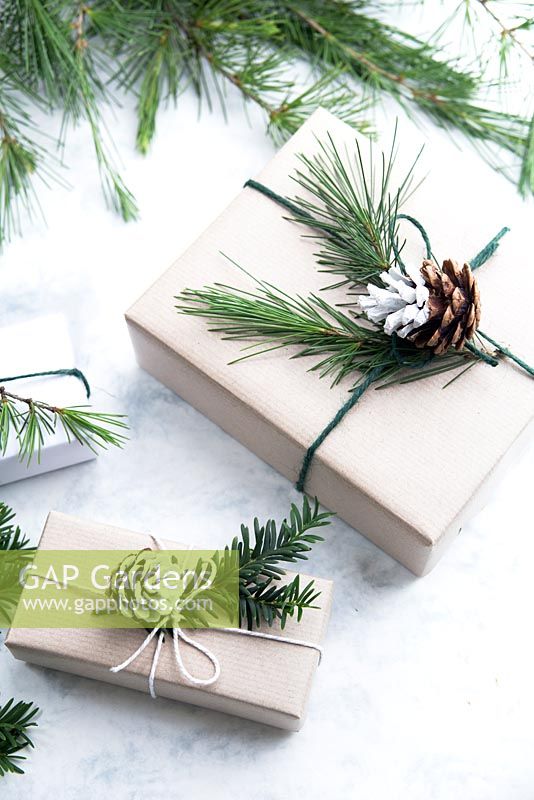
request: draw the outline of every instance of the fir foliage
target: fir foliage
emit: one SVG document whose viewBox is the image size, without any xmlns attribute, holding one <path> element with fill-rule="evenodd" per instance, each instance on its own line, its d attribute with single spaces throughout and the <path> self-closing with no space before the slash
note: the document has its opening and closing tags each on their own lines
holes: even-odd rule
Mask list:
<svg viewBox="0 0 534 800">
<path fill-rule="evenodd" d="M 286 572 L 282 565 L 306 560 L 313 544 L 324 539 L 314 531 L 329 524 L 332 514 L 320 511 L 316 498 L 312 503 L 304 496 L 301 510 L 292 503 L 289 517 L 278 526 L 272 518 L 262 525 L 256 517 L 253 523 L 253 538 L 247 525 L 241 525 L 241 537 L 235 537 L 228 549 L 239 551 L 239 585 L 241 625 L 246 624 L 249 630 L 264 623 L 270 626 L 276 619 L 284 629 L 288 617 L 295 617 L 299 622 L 305 609 L 313 608 L 320 593 L 315 588 L 313 579 L 303 586 L 298 575 L 288 582 L 281 582 Z"/>
<path fill-rule="evenodd" d="M 29 540 L 21 531 L 19 526 L 12 523 L 15 515 L 12 509 L 4 503 L 0 501 L 0 625 L 11 625 L 13 618 L 13 613 L 17 606 L 20 596 L 20 571 L 25 564 L 30 564 L 34 557 L 35 549 L 29 545 Z M 2 553 L 8 554 L 2 558 Z"/>
<path fill-rule="evenodd" d="M 24 774 L 20 764 L 26 757 L 20 754 L 26 747 L 34 747 L 28 730 L 36 725 L 35 718 L 39 710 L 33 703 L 10 699 L 0 710 L 0 778 L 9 773 Z"/>
<path fill-rule="evenodd" d="M 29 538 L 23 534 L 19 526 L 12 524 L 16 513 L 6 504 L 0 501 L 0 551 L 17 550 L 33 550 L 33 548 L 29 548 Z"/>
</svg>

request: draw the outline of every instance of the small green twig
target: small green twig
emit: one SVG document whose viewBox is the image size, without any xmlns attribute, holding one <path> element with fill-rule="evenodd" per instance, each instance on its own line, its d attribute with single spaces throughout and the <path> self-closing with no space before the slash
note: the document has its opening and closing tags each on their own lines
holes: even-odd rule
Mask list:
<svg viewBox="0 0 534 800">
<path fill-rule="evenodd" d="M 9 773 L 23 774 L 23 769 L 18 765 L 26 758 L 19 753 L 28 747 L 34 747 L 28 732 L 30 728 L 36 726 L 35 718 L 39 710 L 33 703 L 20 701 L 15 703 L 14 699 L 10 699 L 0 710 L 0 777 L 4 776 Z"/>
<path fill-rule="evenodd" d="M 74 440 L 96 452 L 97 447 L 105 447 L 109 445 L 121 447 L 127 439 L 124 433 L 128 428 L 124 415 L 110 414 L 84 410 L 89 406 L 60 407 L 9 392 L 4 386 L 0 386 L 0 439 L 1 453 L 5 454 L 11 434 L 15 435 L 19 444 L 19 459 L 29 465 L 36 453 L 38 461 L 46 436 L 54 434 L 59 423 L 65 432 L 68 441 Z"/>
<path fill-rule="evenodd" d="M 311 504 L 305 495 L 301 511 L 292 503 L 289 519 L 283 521 L 278 529 L 275 521 L 270 519 L 262 526 L 256 517 L 253 524 L 254 540 L 252 544 L 249 528 L 245 525 L 241 525 L 241 538 L 235 537 L 228 549 L 239 551 L 239 574 L 240 620 L 250 629 L 264 622 L 270 626 L 278 619 L 283 629 L 288 617 L 296 616 L 299 621 L 305 609 L 314 608 L 314 604 L 320 593 L 315 590 L 313 580 L 301 589 L 299 575 L 287 583 L 279 583 L 286 573 L 283 564 L 305 560 L 313 544 L 323 540 L 314 530 L 329 524 L 331 513 L 321 512 L 317 500 Z"/>
</svg>

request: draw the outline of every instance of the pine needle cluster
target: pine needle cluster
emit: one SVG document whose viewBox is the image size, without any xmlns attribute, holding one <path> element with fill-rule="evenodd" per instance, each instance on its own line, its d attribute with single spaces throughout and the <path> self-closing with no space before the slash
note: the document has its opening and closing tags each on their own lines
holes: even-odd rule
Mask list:
<svg viewBox="0 0 534 800">
<path fill-rule="evenodd" d="M 385 95 L 393 96 L 408 110 L 421 111 L 448 130 L 461 132 L 484 147 L 496 145 L 513 153 L 520 166 L 519 183 L 523 194 L 534 190 L 533 135 L 527 119 L 486 106 L 480 99 L 484 70 L 465 70 L 458 61 L 447 59 L 437 45 L 429 44 L 383 21 L 384 11 L 379 0 L 244 0 L 91 0 L 82 4 L 71 0 L 4 0 L 0 9 L 0 244 L 20 228 L 20 210 L 37 210 L 34 191 L 36 177 L 48 183 L 57 176 L 58 163 L 32 124 L 32 110 L 62 110 L 64 121 L 57 141 L 62 148 L 69 128 L 84 119 L 89 125 L 106 200 L 126 221 L 137 217 L 136 201 L 118 171 L 111 141 L 102 120 L 102 106 L 116 103 L 114 93 L 117 89 L 136 95 L 138 119 L 136 146 L 141 153 L 147 153 L 155 135 L 158 111 L 165 102 L 175 102 L 190 87 L 207 108 L 219 103 L 225 110 L 228 88 L 237 89 L 245 103 L 262 109 L 269 132 L 278 143 L 290 136 L 317 106 L 326 107 L 363 132 L 371 133 L 368 117 L 369 106 Z M 310 78 L 299 88 L 295 83 L 295 72 L 307 64 Z"/>
<path fill-rule="evenodd" d="M 69 442 L 76 441 L 97 453 L 97 447 L 117 446 L 121 447 L 126 440 L 125 432 L 128 428 L 124 415 L 105 413 L 90 410 L 89 406 L 60 407 L 41 401 L 15 394 L 7 390 L 5 386 L 0 385 L 0 455 L 5 455 L 9 443 L 13 437 L 17 440 L 20 460 L 29 466 L 35 456 L 39 462 L 42 447 L 47 437 L 53 434 L 59 429 L 63 429 Z"/>
</svg>

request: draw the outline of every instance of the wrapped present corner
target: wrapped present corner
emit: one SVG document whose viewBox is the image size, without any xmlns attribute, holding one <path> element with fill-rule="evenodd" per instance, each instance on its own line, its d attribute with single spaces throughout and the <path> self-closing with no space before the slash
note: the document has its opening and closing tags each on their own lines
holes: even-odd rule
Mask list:
<svg viewBox="0 0 534 800">
<path fill-rule="evenodd" d="M 482 506 L 500 471 L 532 434 L 534 383 L 510 363 L 500 364 L 497 370 L 482 363 L 444 389 L 449 376 L 436 375 L 413 384 L 395 385 L 376 392 L 372 387 L 316 451 L 306 482 L 305 490 L 418 575 L 429 572 L 469 518 Z M 249 186 L 242 192 L 185 253 L 130 307 L 126 317 L 138 364 L 295 483 L 307 449 L 346 401 L 350 379 L 332 388 L 327 380 L 310 371 L 310 360 L 287 358 L 299 348 L 280 349 L 231 365 L 242 354 L 240 342 L 225 340 L 201 318 L 177 314 L 175 297 L 185 290 L 219 283 L 250 291 L 251 278 L 222 256 L 222 252 L 258 279 L 270 282 L 292 296 L 317 294 L 334 280 L 317 269 L 317 243 L 311 230 L 288 219 L 290 212 Z M 431 230 L 435 252 L 461 261 L 471 259 L 504 224 L 512 227 L 491 262 L 478 273 L 483 295 L 483 317 L 504 342 L 513 344 L 532 362 L 534 340 L 531 334 L 530 294 L 515 290 L 528 279 L 525 253 L 531 251 L 526 229 L 509 218 L 511 207 L 499 208 L 498 196 L 478 195 L 477 185 L 463 186 L 464 156 L 459 152 L 456 161 L 431 164 L 430 174 L 404 207 Z M 300 165 L 297 154 L 313 155 L 329 133 L 340 150 L 353 146 L 357 133 L 324 110 L 317 110 L 258 176 L 261 183 L 282 196 L 307 195 L 290 177 Z M 402 252 L 422 263 L 421 239 L 413 238 Z M 342 302 L 345 295 L 328 291 L 329 302 Z M 410 163 L 415 152 L 407 147 Z M 370 145 L 361 139 L 364 150 Z"/>
<path fill-rule="evenodd" d="M 312 681 L 320 656 L 318 650 L 325 634 L 331 607 L 332 582 L 315 578 L 315 586 L 321 593 L 314 609 L 306 609 L 300 622 L 290 618 L 282 631 L 277 625 L 262 627 L 260 631 L 287 639 L 307 642 L 307 646 L 265 638 L 259 638 L 216 629 L 189 631 L 189 637 L 216 655 L 220 668 L 220 675 L 216 682 L 206 687 L 192 685 L 178 670 L 170 643 L 164 644 L 158 659 L 155 679 L 159 696 L 227 713 L 288 730 L 298 730 L 303 723 Z M 110 668 L 126 661 L 146 638 L 146 632 L 140 629 L 50 628 L 46 629 L 11 627 L 4 642 L 16 659 L 145 692 L 149 691 L 149 678 L 156 645 L 155 639 L 125 668 L 113 673 Z M 48 517 L 38 548 L 46 550 L 139 550 L 150 545 L 149 536 L 106 525 L 85 521 L 53 511 Z M 188 672 L 202 680 L 212 675 L 212 665 L 199 650 L 187 645 L 181 648 L 181 657 Z M 168 541 L 167 548 L 180 547 L 177 543 Z"/>
<path fill-rule="evenodd" d="M 68 369 L 75 367 L 75 360 L 66 320 L 60 313 L 33 318 L 29 321 L 0 328 L 0 376 L 7 377 L 45 371 Z M 44 440 L 40 448 L 40 453 L 33 456 L 29 464 L 19 457 L 19 444 L 15 435 L 10 436 L 5 453 L 0 454 L 0 485 L 72 465 L 95 458 L 96 454 L 88 447 L 82 445 L 73 438 L 69 441 L 65 432 L 60 426 L 52 433 L 44 431 Z M 21 379 L 6 383 L 6 389 L 22 397 L 28 397 L 60 406 L 80 406 L 87 403 L 84 385 L 73 375 L 56 375 Z"/>
</svg>

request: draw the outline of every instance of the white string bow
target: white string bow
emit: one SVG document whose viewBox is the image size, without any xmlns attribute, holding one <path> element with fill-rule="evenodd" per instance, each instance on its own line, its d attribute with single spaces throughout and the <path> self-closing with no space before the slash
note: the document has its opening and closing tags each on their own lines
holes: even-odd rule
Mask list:
<svg viewBox="0 0 534 800">
<path fill-rule="evenodd" d="M 174 657 L 179 671 L 183 678 L 195 687 L 207 687 L 213 684 L 219 679 L 221 672 L 220 663 L 216 655 L 203 645 L 186 634 L 181 627 L 173 627 L 172 632 Z M 140 646 L 123 662 L 110 668 L 110 672 L 117 673 L 126 668 L 135 661 L 157 635 L 157 642 L 148 679 L 149 691 L 152 698 L 156 698 L 155 682 L 157 668 L 165 636 L 162 625 L 151 630 Z M 199 678 L 190 673 L 184 664 L 180 650 L 180 640 L 203 654 L 211 663 L 213 667 L 213 674 L 208 678 Z M 275 635 L 258 631 L 251 631 L 238 628 L 216 628 L 215 630 L 233 634 L 273 640 L 282 643 L 305 647 L 316 650 L 319 654 L 319 665 L 324 651 L 321 645 L 308 641 Z M 165 546 L 156 536 L 151 534 L 151 538 L 158 549 L 165 550 Z"/>
</svg>

